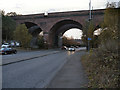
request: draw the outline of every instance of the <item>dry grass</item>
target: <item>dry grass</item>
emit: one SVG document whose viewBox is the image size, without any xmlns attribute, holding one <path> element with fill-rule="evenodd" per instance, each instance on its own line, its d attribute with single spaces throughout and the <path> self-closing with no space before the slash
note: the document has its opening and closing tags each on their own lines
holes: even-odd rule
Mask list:
<svg viewBox="0 0 120 90">
<path fill-rule="evenodd" d="M 109 45 L 112 43 L 107 44 L 109 43 L 106 44 L 110 46 L 106 48 L 105 46 L 107 45 L 104 45 L 96 49 L 89 50 L 91 51 L 87 54 L 83 56 L 82 57 L 82 63 L 87 73 L 89 80 L 90 80 L 89 83 L 88 87 L 97 88 L 118 88 L 119 86 L 119 80 L 120 82 L 119 75 L 120 75 L 119 70 L 120 66 L 119 68 L 119 64 L 118 51 L 114 51 L 116 50 L 112 48 L 114 48 L 117 46 L 113 46 L 117 44 L 113 43 L 113 45 Z"/>
</svg>

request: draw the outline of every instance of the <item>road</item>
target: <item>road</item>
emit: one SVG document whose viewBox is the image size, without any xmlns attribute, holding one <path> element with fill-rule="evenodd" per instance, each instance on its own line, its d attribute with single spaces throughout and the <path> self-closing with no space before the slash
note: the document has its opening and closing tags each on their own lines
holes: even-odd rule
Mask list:
<svg viewBox="0 0 120 90">
<path fill-rule="evenodd" d="M 68 59 L 73 54 L 75 53 L 73 52 L 62 51 L 60 52 L 55 54 L 51 54 L 43 57 L 40 57 L 33 59 L 20 62 L 7 65 L 5 65 L 2 67 L 3 75 L 3 83 L 2 81 L 3 88 L 42 88 L 46 86 L 55 75 Z"/>
<path fill-rule="evenodd" d="M 28 60 L 32 58 L 36 58 L 42 56 L 52 54 L 54 54 L 60 51 L 59 49 L 53 50 L 55 49 L 51 49 L 49 50 L 44 50 L 34 51 L 30 51 L 32 50 L 28 51 L 18 50 L 18 53 L 17 54 L 13 54 L 3 55 L 2 58 L 2 65 L 11 63 L 25 60 Z M 1 66 L 1 62 L 0 64 Z"/>
<path fill-rule="evenodd" d="M 3 55 L 2 59 L 3 61 L 3 63 L 14 62 L 16 63 L 14 63 L 6 64 L 2 66 L 2 84 L 3 88 L 42 88 L 46 87 L 55 76 L 57 73 L 64 65 L 75 53 L 76 52 L 80 50 L 82 50 L 85 48 L 80 48 L 73 52 L 62 50 L 56 49 L 58 50 L 46 50 L 40 51 L 22 52 L 18 52 L 18 54 Z M 31 58 L 31 57 L 35 57 L 36 58 Z M 16 61 L 20 61 L 21 62 L 16 62 Z M 25 59 L 28 58 L 30 59 Z"/>
<path fill-rule="evenodd" d="M 81 51 L 74 52 L 76 53 L 72 55 L 69 59 L 59 71 L 52 80 L 47 87 L 48 88 L 87 88 L 88 82 L 89 81 L 84 69 L 81 62 L 81 56 L 85 54 L 87 52 L 83 51 L 79 50 Z"/>
</svg>

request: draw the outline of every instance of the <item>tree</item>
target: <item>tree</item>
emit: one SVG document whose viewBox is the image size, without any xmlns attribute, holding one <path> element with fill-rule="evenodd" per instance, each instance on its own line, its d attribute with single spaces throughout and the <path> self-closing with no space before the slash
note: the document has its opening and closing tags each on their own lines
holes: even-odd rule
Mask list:
<svg viewBox="0 0 120 90">
<path fill-rule="evenodd" d="M 1 12 L 2 17 L 3 16 L 5 15 L 5 11 L 3 9 Z"/>
<path fill-rule="evenodd" d="M 24 25 L 26 24 L 22 24 L 17 26 L 15 31 L 14 32 L 14 39 L 19 42 L 21 43 L 22 47 L 26 48 L 30 47 L 30 43 L 32 38 L 32 36 L 29 32 L 28 34 L 28 30 L 26 26 Z"/>
<path fill-rule="evenodd" d="M 105 10 L 104 21 L 102 27 L 103 31 L 101 35 L 100 36 L 102 42 L 103 40 L 103 42 L 109 39 L 116 39 L 117 40 L 119 36 L 119 31 L 120 17 L 120 9 L 112 8 L 108 8 Z M 105 28 L 107 29 L 104 29 Z"/>
<path fill-rule="evenodd" d="M 88 42 L 87 37 L 88 39 L 88 34 L 89 22 L 87 21 L 86 20 L 85 25 L 83 29 L 82 41 L 86 44 L 87 50 L 88 48 Z"/>
<path fill-rule="evenodd" d="M 5 15 L 7 16 L 17 16 L 22 14 L 18 14 L 15 12 L 10 12 Z"/>
<path fill-rule="evenodd" d="M 73 37 L 67 38 L 69 37 L 63 36 L 62 41 L 63 45 L 66 46 L 76 46 L 78 44 L 74 39 Z"/>
<path fill-rule="evenodd" d="M 65 45 L 66 46 L 68 42 L 68 41 L 67 37 L 63 36 L 62 41 L 63 45 Z"/>
<path fill-rule="evenodd" d="M 43 36 L 41 36 L 39 35 L 37 39 L 37 44 L 39 48 L 44 48 L 44 40 Z"/>
<path fill-rule="evenodd" d="M 90 47 L 93 47 L 94 43 L 94 37 L 93 33 L 95 29 L 94 25 L 92 20 L 89 21 L 86 21 L 85 24 L 85 28 L 84 26 L 83 33 L 82 40 L 85 44 L 86 42 L 87 50 L 88 48 L 88 39 L 87 41 L 88 37 L 92 39 L 89 41 L 90 45 L 89 43 Z"/>
<path fill-rule="evenodd" d="M 6 41 L 12 39 L 13 39 L 13 33 L 16 27 L 16 23 L 11 17 L 7 16 L 4 15 L 4 13 L 3 11 L 2 18 L 2 38 L 6 40 Z"/>
<path fill-rule="evenodd" d="M 109 1 L 106 6 L 106 8 L 116 8 L 117 6 L 116 7 L 116 2 L 112 2 L 110 5 Z"/>
<path fill-rule="evenodd" d="M 17 13 L 15 12 L 9 12 L 11 13 L 7 13 L 6 16 L 17 16 Z"/>
</svg>

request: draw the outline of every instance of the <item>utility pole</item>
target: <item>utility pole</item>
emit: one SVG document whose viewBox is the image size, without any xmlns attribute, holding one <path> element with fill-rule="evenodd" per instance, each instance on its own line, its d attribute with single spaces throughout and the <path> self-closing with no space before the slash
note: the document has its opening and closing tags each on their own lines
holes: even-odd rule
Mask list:
<svg viewBox="0 0 120 90">
<path fill-rule="evenodd" d="M 90 10 L 89 15 L 90 15 L 89 20 L 91 20 L 91 0 L 90 0 L 89 5 L 89 12 Z"/>
<path fill-rule="evenodd" d="M 90 26 L 90 22 L 92 18 L 91 15 L 91 0 L 90 0 L 89 5 L 89 24 Z M 88 45 L 88 52 L 90 49 L 90 42 L 91 38 L 87 37 Z M 89 26 L 88 25 L 88 27 L 89 27 Z M 87 33 L 88 35 L 88 32 Z"/>
</svg>

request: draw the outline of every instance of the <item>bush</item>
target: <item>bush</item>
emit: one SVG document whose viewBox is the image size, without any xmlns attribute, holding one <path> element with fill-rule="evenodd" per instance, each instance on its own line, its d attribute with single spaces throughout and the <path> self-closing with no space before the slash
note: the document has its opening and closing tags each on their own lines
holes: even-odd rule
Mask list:
<svg viewBox="0 0 120 90">
<path fill-rule="evenodd" d="M 37 46 L 38 45 L 40 49 L 43 48 L 44 48 L 44 40 L 43 36 L 38 36 L 37 42 Z"/>
<path fill-rule="evenodd" d="M 89 53 L 82 57 L 82 62 L 85 68 L 88 75 L 88 77 L 90 81 L 88 86 L 94 88 L 119 88 L 119 83 L 120 79 L 119 77 L 120 75 L 119 70 L 120 66 L 119 65 L 120 63 L 118 53 L 119 50 L 118 45 L 120 45 L 118 37 L 119 37 L 119 30 L 120 18 L 119 20 L 120 13 L 120 9 L 111 8 L 107 8 L 105 11 L 104 21 L 102 26 L 102 30 L 101 34 L 97 37 L 97 40 L 98 48 L 94 49 L 91 49 Z"/>
<path fill-rule="evenodd" d="M 14 39 L 19 42 L 20 42 L 22 47 L 27 48 L 31 47 L 30 46 L 30 44 L 32 37 L 32 35 L 28 33 L 28 30 L 26 26 L 24 25 L 26 24 L 21 24 L 20 26 L 19 24 L 14 32 Z"/>
<path fill-rule="evenodd" d="M 97 49 L 94 49 L 90 50 L 90 52 L 84 56 L 82 58 L 82 62 L 84 67 L 85 67 L 88 77 L 90 81 L 88 87 L 97 88 L 118 88 L 119 86 L 119 73 L 120 75 L 119 70 L 119 64 L 118 53 L 118 49 L 117 51 L 113 50 L 115 51 L 111 50 L 114 49 L 117 47 L 117 44 L 113 43 L 113 46 L 112 43 L 111 43 L 107 46 L 110 46 L 106 48 L 106 44 L 103 45 Z"/>
</svg>

